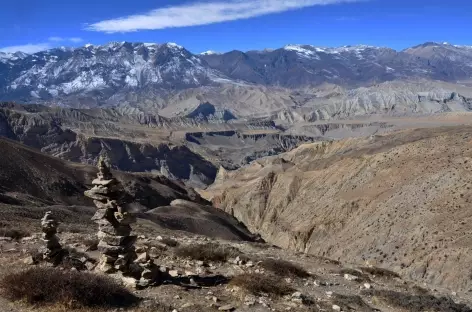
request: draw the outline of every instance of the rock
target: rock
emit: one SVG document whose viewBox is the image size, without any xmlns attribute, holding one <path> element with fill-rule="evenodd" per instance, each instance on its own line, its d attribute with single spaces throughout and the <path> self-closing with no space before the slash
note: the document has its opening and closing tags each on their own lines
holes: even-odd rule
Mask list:
<svg viewBox="0 0 472 312">
<path fill-rule="evenodd" d="M 181 275 L 182 274 L 178 274 L 181 273 L 177 270 L 171 270 L 167 273 L 172 277 L 177 277 Z"/>
<path fill-rule="evenodd" d="M 121 277 L 123 284 L 127 287 L 129 287 L 136 288 L 136 287 L 138 284 L 138 280 L 134 279 L 136 278 L 128 277 Z"/>
<path fill-rule="evenodd" d="M 353 281 L 358 280 L 358 277 L 354 275 L 348 274 L 344 274 L 344 279 L 345 279 L 349 281 Z"/>
<path fill-rule="evenodd" d="M 365 283 L 364 286 L 365 289 L 371 289 L 372 287 L 370 283 Z"/>
<path fill-rule="evenodd" d="M 232 305 L 228 304 L 229 305 L 225 305 L 218 308 L 219 311 L 233 311 L 235 309 Z"/>
<path fill-rule="evenodd" d="M 219 301 L 220 300 L 216 297 L 214 296 L 211 298 L 215 303 Z"/>
<path fill-rule="evenodd" d="M 298 291 L 294 293 L 291 295 L 291 298 L 302 298 L 302 293 Z"/>
<path fill-rule="evenodd" d="M 254 265 L 255 264 L 251 261 L 249 261 L 246 263 L 246 267 L 253 267 Z"/>
<path fill-rule="evenodd" d="M 182 305 L 181 308 L 181 309 L 190 308 L 188 307 L 192 307 L 195 305 L 192 303 L 186 303 Z"/>
<path fill-rule="evenodd" d="M 136 260 L 135 261 L 135 262 L 140 263 L 146 263 L 150 258 L 148 253 L 146 252 L 144 252 L 138 255 Z"/>
<path fill-rule="evenodd" d="M 341 311 L 341 307 L 337 305 L 333 305 L 332 308 L 334 311 Z"/>
<path fill-rule="evenodd" d="M 32 265 L 36 264 L 36 262 L 33 258 L 32 256 L 29 256 L 23 260 L 23 263 L 28 265 Z"/>
</svg>

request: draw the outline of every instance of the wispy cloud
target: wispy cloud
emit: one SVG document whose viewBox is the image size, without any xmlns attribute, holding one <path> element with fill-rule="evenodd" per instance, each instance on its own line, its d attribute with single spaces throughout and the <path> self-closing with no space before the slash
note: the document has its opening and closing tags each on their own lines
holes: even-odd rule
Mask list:
<svg viewBox="0 0 472 312">
<path fill-rule="evenodd" d="M 29 44 L 13 46 L 6 47 L 0 48 L 0 52 L 12 53 L 20 51 L 26 53 L 30 54 L 49 49 L 52 47 L 49 43 L 40 43 L 38 44 Z"/>
<path fill-rule="evenodd" d="M 79 43 L 83 41 L 83 39 L 78 37 L 63 38 L 63 37 L 52 36 L 47 39 L 52 42 L 62 42 L 67 41 L 75 43 Z"/>
<path fill-rule="evenodd" d="M 26 53 L 30 54 L 50 49 L 57 46 L 59 42 L 66 42 L 79 43 L 83 41 L 83 39 L 78 37 L 70 37 L 66 38 L 54 36 L 49 37 L 47 42 L 32 44 L 31 43 L 22 45 L 11 46 L 0 48 L 0 52 L 12 53 L 20 51 Z"/>
<path fill-rule="evenodd" d="M 343 16 L 337 18 L 334 20 L 339 21 L 347 21 L 345 22 L 352 21 L 359 21 L 360 19 L 359 17 Z"/>
<path fill-rule="evenodd" d="M 156 9 L 144 14 L 127 16 L 98 22 L 85 26 L 86 30 L 110 33 L 123 32 L 131 32 L 141 30 L 151 30 L 202 25 L 245 19 L 265 15 L 315 6 L 320 6 L 362 1 L 364 0 L 233 0 L 225 2 L 200 2 L 189 4 Z"/>
</svg>

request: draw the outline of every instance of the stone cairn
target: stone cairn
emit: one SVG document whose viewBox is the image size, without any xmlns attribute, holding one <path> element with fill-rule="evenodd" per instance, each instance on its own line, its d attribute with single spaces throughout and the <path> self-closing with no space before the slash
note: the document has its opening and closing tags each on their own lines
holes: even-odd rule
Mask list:
<svg viewBox="0 0 472 312">
<path fill-rule="evenodd" d="M 124 196 L 125 192 L 122 186 L 113 176 L 109 168 L 102 157 L 98 163 L 98 171 L 97 178 L 92 181 L 93 188 L 83 193 L 88 197 L 92 199 L 97 208 L 95 215 L 91 218 L 99 225 L 98 238 L 99 242 L 98 249 L 101 255 L 97 269 L 105 273 L 114 273 L 118 271 L 125 276 L 130 276 L 136 279 L 136 286 L 146 287 L 154 283 L 157 277 L 158 269 L 153 262 L 145 252 L 138 256 L 134 245 L 138 237 L 130 235 L 131 231 L 131 224 L 136 222 L 135 217 L 124 208 L 125 203 Z"/>
<path fill-rule="evenodd" d="M 46 246 L 41 249 L 41 252 L 43 256 L 43 260 L 45 260 L 57 266 L 62 260 L 64 254 L 63 249 L 59 241 L 59 239 L 56 235 L 57 231 L 58 223 L 53 216 L 51 211 L 48 211 L 41 220 L 41 225 L 43 234 L 42 238 Z"/>
</svg>

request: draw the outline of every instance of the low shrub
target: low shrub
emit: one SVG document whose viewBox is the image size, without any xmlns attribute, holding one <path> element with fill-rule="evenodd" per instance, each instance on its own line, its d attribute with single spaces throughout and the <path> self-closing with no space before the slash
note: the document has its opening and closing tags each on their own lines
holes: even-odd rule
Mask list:
<svg viewBox="0 0 472 312">
<path fill-rule="evenodd" d="M 175 255 L 179 257 L 185 258 L 189 258 L 194 260 L 207 261 L 220 262 L 224 262 L 230 259 L 242 255 L 241 251 L 235 247 L 225 246 L 213 243 L 206 243 L 208 244 L 194 245 L 189 245 L 177 247 L 175 250 Z"/>
<path fill-rule="evenodd" d="M 241 288 L 254 295 L 260 296 L 266 294 L 273 296 L 282 296 L 292 294 L 295 290 L 286 282 L 282 279 L 273 275 L 257 274 L 256 273 L 252 274 L 247 273 L 245 274 L 239 275 L 232 278 L 230 285 L 236 286 Z"/>
<path fill-rule="evenodd" d="M 138 298 L 126 289 L 110 278 L 89 273 L 84 273 L 73 271 L 36 267 L 23 272 L 8 274 L 0 281 L 0 290 L 3 296 L 9 300 L 16 301 L 23 300 L 31 304 L 56 305 L 66 306 L 70 308 L 97 307 L 125 307 L 133 305 L 138 302 Z"/>
<path fill-rule="evenodd" d="M 166 237 L 159 241 L 161 242 L 167 246 L 170 247 L 175 247 L 179 246 L 179 242 L 171 238 L 168 238 Z"/>
<path fill-rule="evenodd" d="M 377 276 L 381 277 L 390 278 L 400 278 L 400 275 L 390 270 L 376 267 L 361 267 L 360 270 L 366 273 Z"/>
<path fill-rule="evenodd" d="M 310 275 L 306 270 L 299 266 L 290 262 L 282 260 L 272 259 L 264 259 L 259 265 L 266 270 L 274 273 L 279 276 L 288 277 L 295 277 L 306 278 L 310 276 Z"/>
<path fill-rule="evenodd" d="M 27 237 L 31 235 L 29 232 L 21 229 L 14 229 L 2 228 L 4 229 L 0 229 L 0 236 L 4 237 L 8 237 L 14 240 L 19 240 L 25 237 Z"/>
<path fill-rule="evenodd" d="M 424 294 L 425 295 L 405 293 L 387 290 L 364 290 L 362 294 L 372 296 L 377 301 L 382 301 L 391 306 L 409 311 L 452 312 L 468 312 L 472 311 L 471 307 L 464 304 L 454 302 L 451 298 L 441 297 L 436 297 L 432 295 Z"/>
</svg>

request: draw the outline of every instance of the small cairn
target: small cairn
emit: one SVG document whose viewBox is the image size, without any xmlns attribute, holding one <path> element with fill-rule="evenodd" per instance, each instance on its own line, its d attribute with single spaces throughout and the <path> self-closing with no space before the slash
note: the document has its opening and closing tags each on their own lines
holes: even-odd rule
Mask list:
<svg viewBox="0 0 472 312">
<path fill-rule="evenodd" d="M 100 158 L 98 162 L 98 171 L 97 178 L 92 181 L 93 188 L 83 193 L 88 197 L 92 199 L 97 208 L 95 215 L 91 218 L 99 225 L 99 230 L 97 235 L 99 240 L 98 249 L 101 255 L 97 269 L 105 273 L 114 273 L 118 271 L 126 276 L 130 276 L 136 279 L 136 286 L 146 287 L 153 283 L 157 276 L 158 269 L 145 253 L 137 256 L 134 245 L 138 237 L 130 235 L 131 231 L 131 224 L 136 223 L 136 218 L 124 208 L 125 203 L 124 196 L 125 192 L 120 182 L 115 179 L 112 174 L 104 159 Z"/>
<path fill-rule="evenodd" d="M 59 241 L 59 239 L 56 235 L 57 231 L 58 223 L 53 216 L 51 211 L 48 211 L 41 220 L 41 225 L 43 234 L 42 238 L 46 246 L 41 249 L 41 252 L 43 256 L 43 260 L 45 260 L 55 265 L 60 264 L 64 255 L 63 249 Z"/>
</svg>

